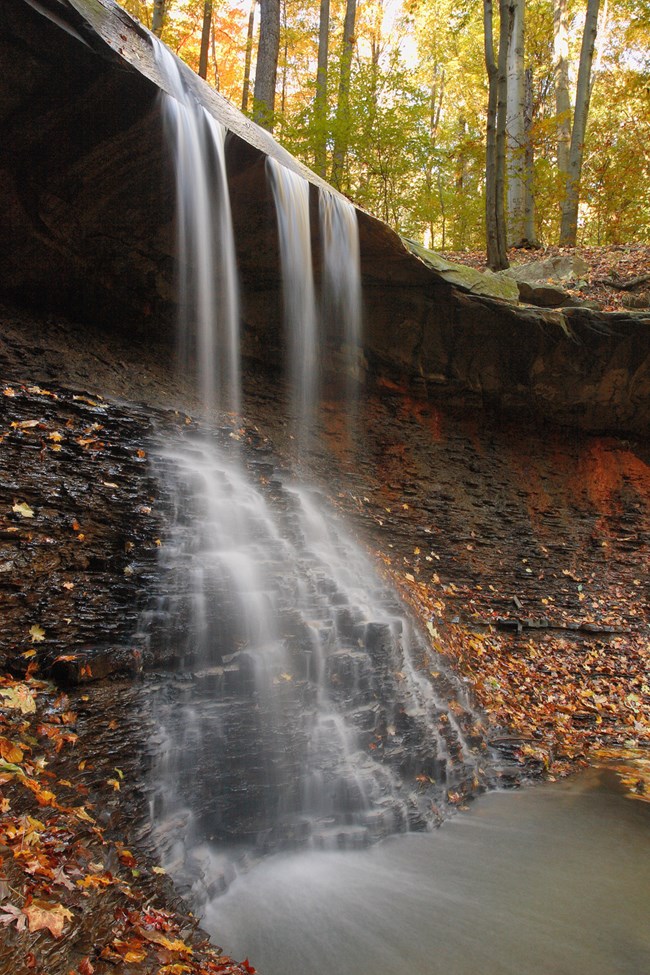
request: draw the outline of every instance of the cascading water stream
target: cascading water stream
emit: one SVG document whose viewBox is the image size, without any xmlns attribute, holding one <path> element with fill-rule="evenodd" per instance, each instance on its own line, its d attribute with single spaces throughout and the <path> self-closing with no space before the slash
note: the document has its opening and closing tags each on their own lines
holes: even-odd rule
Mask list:
<svg viewBox="0 0 650 975">
<path fill-rule="evenodd" d="M 283 286 L 284 316 L 290 351 L 289 379 L 291 392 L 293 418 L 299 444 L 303 450 L 312 432 L 316 414 L 319 380 L 319 365 L 318 358 L 319 338 L 313 275 L 309 204 L 310 185 L 305 179 L 269 157 L 265 162 L 275 201 L 278 229 L 280 258 Z"/>
<path fill-rule="evenodd" d="M 209 896 L 210 886 L 223 884 L 224 868 L 213 844 L 265 852 L 307 842 L 324 847 L 360 847 L 391 833 L 424 828 L 434 821 L 449 789 L 467 787 L 477 773 L 478 757 L 468 749 L 461 727 L 415 664 L 424 662 L 456 693 L 456 707 L 468 732 L 475 721 L 461 688 L 431 654 L 399 602 L 319 494 L 274 474 L 270 465 L 255 463 L 247 472 L 222 449 L 201 439 L 159 450 L 158 477 L 175 492 L 177 517 L 173 535 L 160 553 L 165 582 L 164 618 L 177 621 L 168 634 L 184 669 L 157 700 L 163 745 L 158 765 L 156 812 L 165 865 L 178 876 L 196 879 L 198 859 L 206 879 L 195 890 L 197 898 Z"/>
<path fill-rule="evenodd" d="M 191 358 L 195 360 L 200 395 L 206 408 L 221 408 L 237 413 L 241 405 L 239 317 L 239 298 L 234 241 L 224 152 L 225 130 L 201 105 L 185 73 L 190 71 L 161 43 L 154 39 L 156 60 L 172 94 L 163 96 L 163 112 L 176 172 L 179 308 L 179 349 L 182 368 L 188 368 Z"/>
<path fill-rule="evenodd" d="M 164 595 L 143 620 L 143 635 L 178 661 L 178 675 L 164 681 L 153 697 L 159 731 L 154 757 L 153 818 L 163 861 L 176 878 L 193 885 L 197 904 L 213 897 L 227 882 L 236 850 L 264 852 L 308 842 L 321 847 L 362 846 L 391 833 L 424 828 L 438 819 L 450 788 L 472 788 L 478 774 L 476 720 L 460 686 L 433 655 L 397 598 L 317 491 L 295 484 L 290 474 L 277 472 L 269 458 L 234 440 L 230 428 L 160 446 L 152 455 L 163 493 L 171 497 L 172 527 L 159 556 Z M 194 343 L 206 405 L 238 410 L 241 403 L 237 283 L 224 154 L 224 130 L 204 111 L 174 57 L 156 42 L 156 57 L 172 94 L 164 97 L 164 112 L 176 167 L 179 267 L 184 343 Z M 319 354 L 322 343 L 312 265 L 308 182 L 269 158 L 267 166 L 276 205 L 296 441 L 302 452 L 313 433 L 319 394 Z M 352 376 L 361 355 L 361 311 L 358 234 L 355 209 L 340 197 L 320 190 L 319 229 L 322 258 L 320 305 L 329 342 L 342 348 Z M 454 697 L 457 717 L 446 708 L 445 695 Z M 421 669 L 436 674 L 441 694 Z"/>
<path fill-rule="evenodd" d="M 353 414 L 362 371 L 362 305 L 358 223 L 355 209 L 351 203 L 339 196 L 322 189 L 319 194 L 319 218 L 322 255 L 321 315 L 325 334 L 336 339 L 341 345 L 344 365 L 346 402 L 348 410 Z"/>
</svg>

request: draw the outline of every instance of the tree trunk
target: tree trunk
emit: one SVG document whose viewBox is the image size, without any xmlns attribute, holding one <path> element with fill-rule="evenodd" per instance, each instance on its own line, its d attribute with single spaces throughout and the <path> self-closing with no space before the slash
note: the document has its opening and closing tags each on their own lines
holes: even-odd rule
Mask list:
<svg viewBox="0 0 650 975">
<path fill-rule="evenodd" d="M 554 80 L 557 134 L 557 161 L 558 171 L 565 183 L 568 174 L 569 156 L 569 150 L 571 138 L 571 109 L 569 89 L 569 54 L 568 31 L 568 0 L 554 0 Z"/>
<path fill-rule="evenodd" d="M 539 247 L 535 227 L 535 205 L 533 188 L 534 174 L 534 149 L 531 134 L 533 115 L 533 76 L 532 67 L 525 71 L 525 111 L 524 126 L 525 148 L 525 173 L 524 177 L 525 187 L 524 210 L 524 238 L 525 246 L 533 248 Z"/>
<path fill-rule="evenodd" d="M 315 99 L 314 104 L 315 144 L 314 156 L 315 160 L 315 171 L 325 179 L 327 162 L 326 148 L 327 138 L 327 87 L 328 65 L 330 6 L 330 0 L 321 0 L 320 7 L 318 58 Z"/>
<path fill-rule="evenodd" d="M 333 156 L 331 179 L 332 184 L 337 188 L 341 188 L 344 166 L 348 147 L 350 126 L 349 105 L 351 66 L 355 40 L 356 0 L 347 0 L 341 52 L 341 61 L 339 89 L 336 122 L 336 132 Z"/>
<path fill-rule="evenodd" d="M 591 70 L 598 24 L 599 0 L 588 0 L 584 32 L 582 42 L 578 74 L 574 115 L 569 156 L 569 163 L 562 209 L 562 217 L 560 235 L 560 246 L 576 246 L 580 182 L 584 151 L 584 143 L 591 91 Z"/>
<path fill-rule="evenodd" d="M 507 255 L 506 234 L 505 189 L 506 163 L 507 82 L 507 59 L 508 39 L 512 29 L 512 9 L 508 0 L 500 0 L 500 17 L 499 48 L 497 66 L 497 105 L 496 128 L 496 206 L 497 228 L 500 264 L 500 270 L 509 267 Z"/>
<path fill-rule="evenodd" d="M 280 133 L 278 138 L 282 139 L 282 132 L 285 114 L 286 104 L 288 64 L 288 33 L 287 4 L 286 0 L 281 0 L 281 11 L 283 40 L 282 63 L 281 88 L 280 111 Z"/>
<path fill-rule="evenodd" d="M 509 247 L 521 247 L 525 242 L 525 199 L 526 195 L 525 176 L 525 88 L 524 61 L 524 0 L 509 0 L 509 28 L 507 50 L 507 107 L 506 130 L 507 156 L 507 239 Z"/>
<path fill-rule="evenodd" d="M 260 31 L 254 90 L 254 120 L 269 131 L 273 131 L 273 121 L 280 35 L 280 0 L 260 0 L 261 15 L 260 22 Z"/>
<path fill-rule="evenodd" d="M 205 80 L 207 76 L 208 57 L 210 46 L 210 39 L 212 23 L 212 0 L 204 0 L 204 6 L 200 53 L 198 75 Z"/>
<path fill-rule="evenodd" d="M 506 252 L 504 204 L 503 200 L 505 155 L 504 151 L 505 135 L 505 88 L 506 84 L 505 59 L 507 36 L 503 31 L 504 23 L 507 31 L 507 19 L 502 12 L 502 22 L 501 39 L 498 64 L 495 56 L 493 34 L 493 9 L 492 0 L 484 0 L 484 40 L 485 60 L 488 79 L 488 97 L 486 143 L 486 239 L 488 266 L 493 270 L 505 269 L 509 266 Z M 501 2 L 500 7 L 507 6 Z"/>
<path fill-rule="evenodd" d="M 252 57 L 255 13 L 257 0 L 251 0 L 251 5 L 249 15 L 247 37 L 245 55 L 244 76 L 242 94 L 242 112 L 246 113 L 248 109 L 248 105 L 250 86 L 250 81 Z"/>
<path fill-rule="evenodd" d="M 165 15 L 165 8 L 166 4 L 165 0 L 154 0 L 153 5 L 152 32 L 160 38 L 164 23 Z"/>
</svg>

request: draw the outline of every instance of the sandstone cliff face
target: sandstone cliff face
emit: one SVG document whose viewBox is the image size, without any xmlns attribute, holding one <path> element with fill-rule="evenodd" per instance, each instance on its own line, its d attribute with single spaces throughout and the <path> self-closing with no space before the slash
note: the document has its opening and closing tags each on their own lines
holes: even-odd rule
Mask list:
<svg viewBox="0 0 650 975">
<path fill-rule="evenodd" d="M 37 10 L 24 0 L 0 9 L 0 130 L 0 243 L 4 257 L 0 275 L 0 297 L 34 308 L 58 310 L 81 320 L 101 321 L 111 330 L 136 328 L 156 342 L 168 341 L 176 317 L 174 277 L 174 186 L 164 140 L 158 95 L 160 82 L 148 33 L 109 0 L 45 0 Z M 359 210 L 365 309 L 365 353 L 372 370 L 422 381 L 434 400 L 501 410 L 515 409 L 581 428 L 646 435 L 650 429 L 650 316 L 610 315 L 578 309 L 544 312 L 468 293 L 412 254 L 392 230 Z M 194 85 L 207 108 L 228 128 L 227 157 L 239 263 L 243 286 L 244 352 L 260 366 L 280 367 L 284 345 L 275 218 L 263 167 L 267 154 L 304 175 L 312 184 L 311 203 L 315 217 L 320 180 L 198 78 Z M 320 266 L 318 239 L 313 239 L 315 268 Z"/>
</svg>

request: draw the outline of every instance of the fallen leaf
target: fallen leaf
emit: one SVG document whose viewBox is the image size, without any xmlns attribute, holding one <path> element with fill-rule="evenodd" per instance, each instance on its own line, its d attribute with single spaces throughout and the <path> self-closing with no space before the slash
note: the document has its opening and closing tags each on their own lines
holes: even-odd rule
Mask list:
<svg viewBox="0 0 650 975">
<path fill-rule="evenodd" d="M 22 502 L 20 503 L 15 503 L 12 507 L 12 512 L 19 514 L 24 518 L 34 518 L 34 512 L 26 502 Z"/>
<path fill-rule="evenodd" d="M 54 937 L 58 938 L 62 936 L 66 921 L 72 920 L 74 916 L 71 911 L 59 904 L 53 904 L 40 900 L 35 900 L 23 910 L 28 919 L 30 932 L 47 929 Z"/>
<path fill-rule="evenodd" d="M 34 694 L 23 684 L 17 684 L 12 687 L 0 689 L 0 696 L 4 698 L 4 706 L 13 709 L 19 710 L 24 714 L 35 713 L 36 707 Z"/>
<path fill-rule="evenodd" d="M 30 628 L 29 634 L 33 642 L 42 642 L 45 638 L 45 631 L 37 623 Z"/>
<path fill-rule="evenodd" d="M 11 903 L 0 904 L 0 925 L 7 926 L 16 922 L 16 928 L 18 932 L 22 932 L 25 928 L 27 919 L 24 912 Z"/>
<path fill-rule="evenodd" d="M 128 850 L 121 850 L 118 855 L 120 862 L 126 866 L 131 868 L 137 866 L 137 862 L 135 858 L 132 853 Z"/>
<path fill-rule="evenodd" d="M 22 761 L 23 757 L 23 750 L 17 745 L 6 738 L 0 736 L 0 757 L 10 763 L 17 763 Z"/>
<path fill-rule="evenodd" d="M 179 939 L 169 939 L 159 931 L 140 928 L 139 933 L 142 937 L 148 941 L 159 945 L 171 951 L 189 954 L 193 953 L 192 948 Z"/>
</svg>

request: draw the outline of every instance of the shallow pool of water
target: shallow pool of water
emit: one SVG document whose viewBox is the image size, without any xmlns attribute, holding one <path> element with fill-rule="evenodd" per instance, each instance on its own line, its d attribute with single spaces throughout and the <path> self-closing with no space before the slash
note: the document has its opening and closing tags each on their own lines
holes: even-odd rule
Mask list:
<svg viewBox="0 0 650 975">
<path fill-rule="evenodd" d="M 650 970 L 650 804 L 624 797 L 612 772 L 594 769 L 570 781 L 485 796 L 434 833 L 398 837 L 362 852 L 302 852 L 271 857 L 237 879 L 227 893 L 210 904 L 204 922 L 216 940 L 237 957 L 247 956 L 263 975 L 394 975 L 398 972 L 422 975 L 645 975 Z"/>
</svg>

